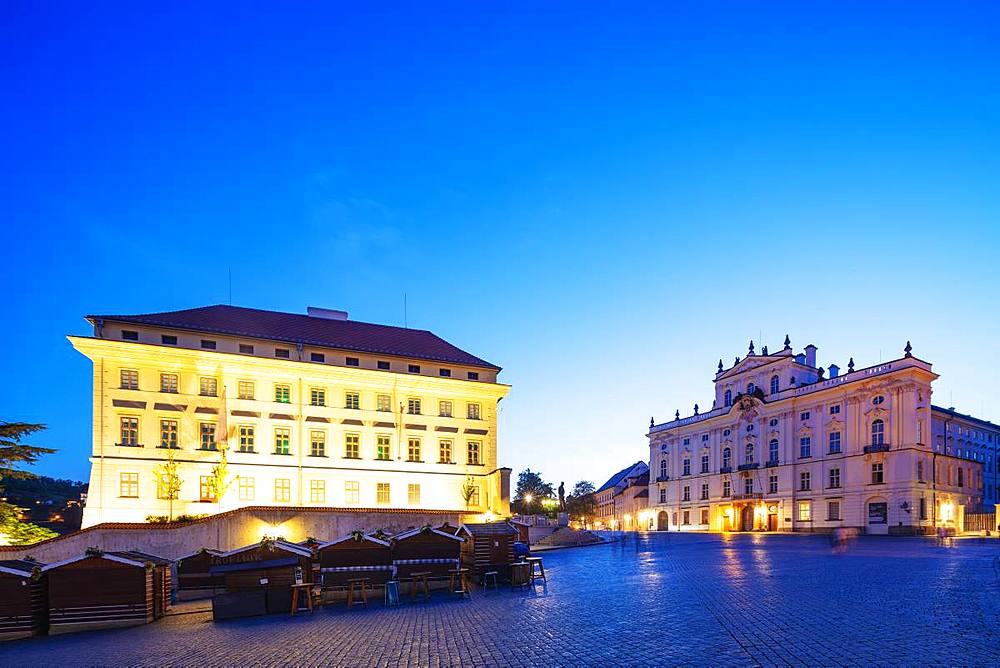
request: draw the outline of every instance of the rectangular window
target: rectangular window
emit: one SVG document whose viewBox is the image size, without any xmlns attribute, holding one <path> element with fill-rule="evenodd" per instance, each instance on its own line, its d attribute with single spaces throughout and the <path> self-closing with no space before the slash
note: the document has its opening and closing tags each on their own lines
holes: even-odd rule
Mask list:
<svg viewBox="0 0 1000 668">
<path fill-rule="evenodd" d="M 200 377 L 200 387 L 199 392 L 201 396 L 211 396 L 213 397 L 218 395 L 218 382 L 216 378 L 212 377 Z"/>
<path fill-rule="evenodd" d="M 829 414 L 832 415 L 839 414 L 841 411 L 841 407 L 838 403 L 837 405 L 831 405 L 829 408 Z"/>
<path fill-rule="evenodd" d="M 682 475 L 691 475 L 691 462 L 689 458 L 684 458 L 682 461 Z"/>
<path fill-rule="evenodd" d="M 360 409 L 360 393 L 351 391 L 353 392 L 345 392 L 345 408 L 355 410 Z"/>
<path fill-rule="evenodd" d="M 690 485 L 684 485 L 682 492 L 682 501 L 691 501 Z"/>
<path fill-rule="evenodd" d="M 871 469 L 871 480 L 872 484 L 882 484 L 884 481 L 884 472 L 882 463 L 873 463 Z"/>
<path fill-rule="evenodd" d="M 376 459 L 383 461 L 387 461 L 390 460 L 390 435 L 381 434 L 377 436 L 377 442 Z"/>
<path fill-rule="evenodd" d="M 453 406 L 451 401 L 439 401 L 439 417 L 452 417 Z"/>
<path fill-rule="evenodd" d="M 358 357 L 345 357 L 345 365 L 350 366 L 358 367 L 360 362 Z"/>
<path fill-rule="evenodd" d="M 290 357 L 290 353 L 289 349 L 277 348 L 275 350 L 275 357 L 278 358 L 288 359 Z"/>
<path fill-rule="evenodd" d="M 178 422 L 175 420 L 160 420 L 160 441 L 159 448 L 178 449 Z"/>
<path fill-rule="evenodd" d="M 919 519 L 923 520 L 927 520 L 927 509 L 926 498 L 923 496 L 921 496 L 919 502 Z"/>
<path fill-rule="evenodd" d="M 253 453 L 255 450 L 255 430 L 253 426 L 248 426 L 244 425 L 239 427 L 239 452 L 246 453 Z"/>
<path fill-rule="evenodd" d="M 471 371 L 467 373 L 467 376 L 469 380 L 479 380 L 479 376 L 478 372 L 473 372 Z"/>
<path fill-rule="evenodd" d="M 120 418 L 120 446 L 138 447 L 140 446 L 138 438 L 139 430 L 139 417 L 126 416 Z"/>
<path fill-rule="evenodd" d="M 310 405 L 315 406 L 326 406 L 326 393 L 325 389 L 319 388 L 310 388 Z"/>
<path fill-rule="evenodd" d="M 727 498 L 731 496 L 731 481 L 727 478 L 723 480 L 723 491 L 722 496 Z"/>
<path fill-rule="evenodd" d="M 663 504 L 666 503 L 666 489 L 661 488 L 659 491 L 659 503 Z"/>
<path fill-rule="evenodd" d="M 482 464 L 481 457 L 481 443 L 478 441 L 469 441 L 467 444 L 467 464 L 472 465 L 478 465 Z"/>
<path fill-rule="evenodd" d="M 800 458 L 806 458 L 811 457 L 811 437 L 800 437 Z"/>
<path fill-rule="evenodd" d="M 827 521 L 837 521 L 841 520 L 840 507 L 841 505 L 839 501 L 828 501 L 827 506 Z"/>
<path fill-rule="evenodd" d="M 135 390 L 139 390 L 138 381 L 138 370 L 121 369 L 120 374 L 120 385 L 121 389 Z"/>
<path fill-rule="evenodd" d="M 472 493 L 469 499 L 468 505 L 472 507 L 480 506 L 480 486 L 476 485 L 472 485 Z"/>
<path fill-rule="evenodd" d="M 473 420 L 477 420 L 481 419 L 480 407 L 480 403 L 467 403 L 467 419 Z"/>
<path fill-rule="evenodd" d="M 254 354 L 254 346 L 251 344 L 244 344 L 240 343 L 239 346 L 239 352 L 242 354 Z"/>
<path fill-rule="evenodd" d="M 274 433 L 274 454 L 285 455 L 290 454 L 290 429 L 286 428 L 275 428 Z"/>
<path fill-rule="evenodd" d="M 919 482 L 924 482 L 924 462 L 921 460 L 917 460 L 917 478 Z"/>
<path fill-rule="evenodd" d="M 439 371 L 439 376 L 444 377 L 451 377 L 451 370 L 446 368 L 440 368 Z"/>
<path fill-rule="evenodd" d="M 772 464 L 777 464 L 779 457 L 779 444 L 777 439 L 773 439 L 769 442 L 768 457 L 768 462 Z"/>
<path fill-rule="evenodd" d="M 254 399 L 255 393 L 255 389 L 254 382 L 250 381 L 238 381 L 238 398 L 251 400 Z"/>
<path fill-rule="evenodd" d="M 689 525 L 690 523 L 690 511 L 686 510 L 685 509 L 682 513 L 682 520 L 684 525 Z"/>
<path fill-rule="evenodd" d="M 280 403 L 290 403 L 290 386 L 286 384 L 276 384 L 274 387 L 274 401 Z"/>
<path fill-rule="evenodd" d="M 749 495 L 754 493 L 754 482 L 753 478 L 744 478 L 744 493 Z"/>
<path fill-rule="evenodd" d="M 211 340 L 201 339 L 201 346 L 203 349 L 214 350 L 218 347 L 215 340 Z"/>
<path fill-rule="evenodd" d="M 177 345 L 177 336 L 173 335 L 161 335 L 161 343 L 167 345 Z"/>
<path fill-rule="evenodd" d="M 310 433 L 310 456 L 315 457 L 325 457 L 326 455 L 325 449 L 326 439 L 326 435 L 325 431 L 313 430 Z"/>
<path fill-rule="evenodd" d="M 390 484 L 386 482 L 377 483 L 377 495 L 376 502 L 380 505 L 388 505 L 390 502 Z"/>
<path fill-rule="evenodd" d="M 701 509 L 700 514 L 700 523 L 703 525 L 709 525 L 709 509 Z"/>
<path fill-rule="evenodd" d="M 177 374 L 173 374 L 161 373 L 160 377 L 161 383 L 161 387 L 160 391 L 166 393 L 178 393 L 178 378 Z"/>
<path fill-rule="evenodd" d="M 120 473 L 120 497 L 125 498 L 138 498 L 138 473 Z"/>
<path fill-rule="evenodd" d="M 839 454 L 841 451 L 841 432 L 837 431 L 829 433 L 829 454 Z"/>
<path fill-rule="evenodd" d="M 216 450 L 216 424 L 209 422 L 201 422 L 199 428 L 200 443 L 199 447 L 203 450 Z"/>
<path fill-rule="evenodd" d="M 412 462 L 419 462 L 421 459 L 421 454 L 420 450 L 421 444 L 420 439 L 414 438 L 410 438 L 408 441 L 408 457 L 407 461 Z"/>
<path fill-rule="evenodd" d="M 707 500 L 709 497 L 709 487 L 708 483 L 701 483 L 701 494 L 700 496 L 701 500 Z"/>
<path fill-rule="evenodd" d="M 806 471 L 800 473 L 800 491 L 810 491 L 811 487 L 811 476 L 810 472 Z"/>
<path fill-rule="evenodd" d="M 380 370 L 390 370 L 390 362 L 388 361 L 378 360 L 377 363 L 377 368 Z"/>
<path fill-rule="evenodd" d="M 828 473 L 828 488 L 841 488 L 841 477 L 839 468 L 831 468 Z"/>
<path fill-rule="evenodd" d="M 387 394 L 378 394 L 377 397 L 377 410 L 381 412 L 392 412 L 391 400 L 391 396 Z"/>
<path fill-rule="evenodd" d="M 408 372 L 411 373 L 419 374 L 420 372 L 420 365 L 410 364 L 408 366 Z"/>
<path fill-rule="evenodd" d="M 452 452 L 453 442 L 447 439 L 439 440 L 439 463 L 452 463 Z"/>
<path fill-rule="evenodd" d="M 241 476 L 238 477 L 238 489 L 239 499 L 243 501 L 252 501 L 255 497 L 255 480 L 253 477 Z"/>
<path fill-rule="evenodd" d="M 957 487 L 964 487 L 964 470 L 962 467 L 958 467 L 957 472 Z"/>
<path fill-rule="evenodd" d="M 199 481 L 199 501 L 209 503 L 216 501 L 216 495 L 215 480 L 214 476 L 200 476 Z"/>
<path fill-rule="evenodd" d="M 310 502 L 322 504 L 326 502 L 326 485 L 324 480 L 310 480 Z"/>
<path fill-rule="evenodd" d="M 798 502 L 798 520 L 804 522 L 811 520 L 811 502 L 808 501 Z"/>
<path fill-rule="evenodd" d="M 282 479 L 280 478 L 275 480 L 274 489 L 274 502 L 285 503 L 290 502 L 291 496 L 290 479 Z"/>
<path fill-rule="evenodd" d="M 345 481 L 345 505 L 358 505 L 360 502 L 360 483 L 357 481 Z"/>
<path fill-rule="evenodd" d="M 707 453 L 701 455 L 701 473 L 709 473 L 709 456 Z"/>
<path fill-rule="evenodd" d="M 124 340 L 137 341 L 139 337 L 137 331 L 133 330 L 121 330 L 121 338 Z"/>
<path fill-rule="evenodd" d="M 417 415 L 421 414 L 421 399 L 410 398 L 407 402 L 407 413 Z"/>
<path fill-rule="evenodd" d="M 310 361 L 318 363 L 325 363 L 325 354 L 321 353 L 313 352 L 310 355 Z"/>
<path fill-rule="evenodd" d="M 776 494 L 778 491 L 778 475 L 773 473 L 769 475 L 768 486 L 769 484 L 769 494 Z"/>
<path fill-rule="evenodd" d="M 408 484 L 408 504 L 412 506 L 416 506 L 420 505 L 420 484 Z"/>
<path fill-rule="evenodd" d="M 345 436 L 345 444 L 344 457 L 350 459 L 360 459 L 360 435 L 356 433 L 347 433 Z"/>
<path fill-rule="evenodd" d="M 809 411 L 805 411 L 800 413 L 800 421 L 806 421 L 810 419 L 810 413 Z"/>
</svg>

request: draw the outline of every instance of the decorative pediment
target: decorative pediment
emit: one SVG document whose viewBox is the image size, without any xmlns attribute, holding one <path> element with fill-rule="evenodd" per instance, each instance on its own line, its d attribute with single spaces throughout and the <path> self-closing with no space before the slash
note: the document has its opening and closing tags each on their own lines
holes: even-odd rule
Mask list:
<svg viewBox="0 0 1000 668">
<path fill-rule="evenodd" d="M 827 424 L 827 428 L 832 431 L 837 431 L 842 429 L 843 425 L 842 421 L 834 417 Z"/>
<path fill-rule="evenodd" d="M 784 356 L 770 355 L 753 355 L 745 358 L 724 373 L 716 379 L 718 381 L 732 378 L 741 374 L 770 364 L 786 358 Z"/>
<path fill-rule="evenodd" d="M 797 433 L 801 437 L 805 436 L 806 437 L 811 436 L 812 430 L 808 425 L 804 425 L 799 428 Z"/>
<path fill-rule="evenodd" d="M 772 438 L 779 438 L 780 436 L 780 432 L 776 429 L 778 428 L 773 428 L 768 432 L 767 432 L 769 437 Z"/>
</svg>

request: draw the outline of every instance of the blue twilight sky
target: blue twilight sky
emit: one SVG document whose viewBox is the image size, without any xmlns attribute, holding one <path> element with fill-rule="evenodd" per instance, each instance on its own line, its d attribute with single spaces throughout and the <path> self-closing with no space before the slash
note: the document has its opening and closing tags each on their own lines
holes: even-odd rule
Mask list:
<svg viewBox="0 0 1000 668">
<path fill-rule="evenodd" d="M 853 356 L 860 367 L 900 355 L 907 338 L 940 375 L 934 401 L 1000 421 L 997 392 L 1000 248 L 1000 18 L 994 2 L 633 3 L 322 3 L 45 3 L 13 1 L 0 7 L 0 201 L 3 235 L 2 419 L 46 422 L 50 429 L 34 441 L 60 449 L 37 466 L 39 473 L 85 478 L 90 437 L 90 365 L 63 337 L 87 333 L 86 312 L 155 312 L 228 301 L 227 269 L 231 266 L 233 304 L 298 312 L 311 305 L 347 309 L 353 319 L 402 325 L 405 292 L 410 322 L 506 368 L 500 378 L 514 387 L 501 410 L 500 461 L 517 471 L 529 465 L 553 481 L 602 480 L 649 453 L 643 436 L 649 421 L 711 404 L 714 367 L 745 353 L 751 337 L 775 348 L 788 332 L 796 349 L 815 342 L 822 366 Z"/>
</svg>

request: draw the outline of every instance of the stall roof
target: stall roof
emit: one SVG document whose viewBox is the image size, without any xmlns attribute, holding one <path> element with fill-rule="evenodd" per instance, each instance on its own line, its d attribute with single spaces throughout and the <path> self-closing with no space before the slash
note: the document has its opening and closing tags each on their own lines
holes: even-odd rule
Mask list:
<svg viewBox="0 0 1000 668">
<path fill-rule="evenodd" d="M 219 565 L 214 565 L 209 568 L 209 574 L 215 574 L 251 570 L 256 570 L 296 565 L 300 562 L 294 557 L 288 557 L 286 558 L 261 561 Z"/>
<path fill-rule="evenodd" d="M 44 567 L 44 563 L 29 559 L 17 559 L 13 560 L 0 560 L 0 572 L 8 573 L 13 575 L 26 576 L 30 576 L 33 568 L 38 567 Z"/>
<path fill-rule="evenodd" d="M 464 541 L 464 538 L 433 528 L 415 528 L 410 530 L 399 533 L 392 537 L 393 542 L 394 541 L 402 540 L 419 534 L 425 531 L 459 541 Z"/>
<path fill-rule="evenodd" d="M 341 543 L 346 541 L 355 539 L 354 534 L 350 534 L 328 542 L 320 543 L 317 547 L 318 551 L 326 547 Z M 369 534 L 365 534 L 362 538 L 362 540 L 378 544 L 389 548 L 390 543 L 386 540 L 379 539 Z"/>
<path fill-rule="evenodd" d="M 309 549 L 300 545 L 279 540 L 273 542 L 274 548 L 278 548 L 301 556 L 308 557 L 312 557 L 312 551 Z M 221 558 L 232 556 L 255 548 L 260 547 L 261 543 L 253 543 L 236 549 L 216 555 Z"/>
<path fill-rule="evenodd" d="M 487 535 L 519 535 L 518 529 L 506 522 L 495 522 L 493 523 L 476 523 L 462 524 L 458 529 L 457 533 L 464 531 L 472 536 Z"/>
</svg>

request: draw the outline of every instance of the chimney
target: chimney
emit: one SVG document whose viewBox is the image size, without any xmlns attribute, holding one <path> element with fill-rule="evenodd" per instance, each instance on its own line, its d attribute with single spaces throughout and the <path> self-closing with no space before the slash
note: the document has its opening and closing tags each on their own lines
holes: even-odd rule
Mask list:
<svg viewBox="0 0 1000 668">
<path fill-rule="evenodd" d="M 816 366 L 816 354 L 817 348 L 814 344 L 809 344 L 804 348 L 805 354 L 805 363 L 807 366 L 815 368 Z"/>
<path fill-rule="evenodd" d="M 307 309 L 307 316 L 312 317 L 330 320 L 339 320 L 343 321 L 348 319 L 348 313 L 347 311 L 308 306 Z"/>
<path fill-rule="evenodd" d="M 830 364 L 829 369 L 829 374 L 831 379 L 838 377 L 839 373 L 839 366 L 835 364 Z"/>
</svg>

